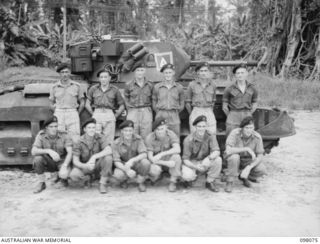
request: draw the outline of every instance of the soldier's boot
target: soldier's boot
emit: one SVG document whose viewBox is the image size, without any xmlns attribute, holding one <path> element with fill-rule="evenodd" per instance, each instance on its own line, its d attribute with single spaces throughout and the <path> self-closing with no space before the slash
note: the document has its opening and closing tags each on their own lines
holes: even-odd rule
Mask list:
<svg viewBox="0 0 320 244">
<path fill-rule="evenodd" d="M 87 175 L 84 181 L 84 188 L 86 188 L 87 189 L 92 187 L 92 179 L 91 175 Z"/>
<path fill-rule="evenodd" d="M 128 184 L 127 181 L 124 181 L 120 183 L 120 187 L 124 189 L 127 189 L 128 188 Z"/>
<path fill-rule="evenodd" d="M 182 184 L 184 188 L 192 188 L 193 184 L 192 181 L 183 181 Z"/>
<path fill-rule="evenodd" d="M 259 181 L 256 177 L 249 175 L 248 178 L 248 180 L 255 183 L 259 183 Z"/>
<path fill-rule="evenodd" d="M 230 193 L 232 192 L 233 182 L 227 182 L 226 185 L 225 192 Z"/>
<path fill-rule="evenodd" d="M 139 192 L 146 192 L 146 188 L 147 189 L 145 184 L 144 183 L 140 183 L 139 182 L 138 187 Z"/>
<path fill-rule="evenodd" d="M 219 188 L 216 182 L 215 181 L 213 182 L 206 182 L 206 189 L 207 187 L 210 191 L 215 192 L 219 192 Z"/>
<path fill-rule="evenodd" d="M 69 184 L 67 179 L 60 179 L 60 181 L 63 187 L 68 187 L 69 185 Z"/>
<path fill-rule="evenodd" d="M 170 183 L 168 187 L 169 192 L 176 192 L 177 188 L 176 183 L 174 182 L 170 182 Z"/>
<path fill-rule="evenodd" d="M 243 183 L 244 186 L 250 188 L 251 186 L 251 185 L 250 181 L 246 178 L 240 178 L 240 179 Z"/>
<path fill-rule="evenodd" d="M 39 182 L 36 186 L 33 192 L 35 194 L 39 193 L 46 189 L 46 185 L 45 182 Z"/>
<path fill-rule="evenodd" d="M 107 192 L 107 185 L 105 184 L 100 183 L 99 188 L 100 193 L 102 194 L 106 194 Z"/>
</svg>

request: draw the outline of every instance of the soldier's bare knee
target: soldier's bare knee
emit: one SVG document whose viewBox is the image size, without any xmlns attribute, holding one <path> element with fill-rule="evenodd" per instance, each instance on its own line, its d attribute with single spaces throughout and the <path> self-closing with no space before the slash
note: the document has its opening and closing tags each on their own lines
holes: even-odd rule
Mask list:
<svg viewBox="0 0 320 244">
<path fill-rule="evenodd" d="M 182 169 L 182 176 L 183 180 L 188 181 L 192 181 L 196 179 L 196 173 L 194 171 L 187 167 L 185 165 Z"/>
<path fill-rule="evenodd" d="M 152 164 L 150 167 L 150 175 L 153 176 L 160 176 L 160 175 L 162 171 L 161 167 L 157 165 Z"/>
<path fill-rule="evenodd" d="M 126 179 L 126 175 L 125 174 L 122 170 L 118 169 L 115 169 L 114 172 L 113 177 L 119 181 L 122 181 Z"/>
</svg>

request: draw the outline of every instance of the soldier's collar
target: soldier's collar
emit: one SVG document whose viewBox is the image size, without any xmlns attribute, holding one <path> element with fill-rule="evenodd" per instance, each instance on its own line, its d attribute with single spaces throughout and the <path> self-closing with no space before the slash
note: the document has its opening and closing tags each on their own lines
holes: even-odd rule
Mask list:
<svg viewBox="0 0 320 244">
<path fill-rule="evenodd" d="M 124 138 L 122 134 L 121 134 L 119 138 L 119 142 L 122 144 L 126 144 L 124 143 L 127 142 Z M 133 134 L 131 140 L 131 142 L 136 140 L 137 138 L 135 134 Z"/>
<path fill-rule="evenodd" d="M 202 142 L 204 140 L 207 133 L 207 132 L 206 130 L 204 134 L 201 138 L 196 131 L 193 133 L 193 139 L 196 141 Z"/>
<path fill-rule="evenodd" d="M 147 83 L 146 77 L 144 77 L 143 80 L 143 85 L 144 87 Z M 136 78 L 134 78 L 134 84 L 137 84 L 139 86 L 138 82 Z"/>
<path fill-rule="evenodd" d="M 162 81 L 160 84 L 160 87 L 164 87 L 163 86 L 167 87 L 167 82 L 166 81 Z M 176 81 L 173 81 L 171 85 L 173 86 L 171 87 L 177 86 L 177 85 Z"/>
<path fill-rule="evenodd" d="M 59 132 L 57 132 L 56 136 L 52 137 L 47 134 L 49 133 L 43 132 L 45 133 L 45 137 L 48 139 L 53 139 L 60 138 L 61 137 Z"/>
<path fill-rule="evenodd" d="M 60 80 L 59 79 L 58 86 L 66 87 L 69 86 L 73 84 L 73 82 L 70 78 L 68 81 L 68 84 L 62 84 L 62 81 Z"/>
</svg>

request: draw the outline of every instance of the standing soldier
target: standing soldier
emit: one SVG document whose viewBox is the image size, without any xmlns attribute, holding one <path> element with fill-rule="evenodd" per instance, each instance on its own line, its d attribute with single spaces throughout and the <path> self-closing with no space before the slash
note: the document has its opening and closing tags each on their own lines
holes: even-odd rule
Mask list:
<svg viewBox="0 0 320 244">
<path fill-rule="evenodd" d="M 84 95 L 79 84 L 75 82 L 70 79 L 70 68 L 68 64 L 63 63 L 58 67 L 56 71 L 60 74 L 61 79 L 51 88 L 49 100 L 50 100 L 53 111 L 58 120 L 58 130 L 67 131 L 69 135 L 73 136 L 76 135 L 80 136 L 80 122 L 79 115 L 84 107 Z"/>
<path fill-rule="evenodd" d="M 101 194 L 107 193 L 107 182 L 108 178 L 112 173 L 112 154 L 111 143 L 102 135 L 96 133 L 96 120 L 93 118 L 89 118 L 82 126 L 83 131 L 84 129 L 84 134 L 80 138 L 73 146 L 73 168 L 70 173 L 71 180 L 75 181 L 79 181 L 84 180 L 86 185 L 90 186 L 92 177 L 96 174 L 100 174 L 100 185 L 99 190 Z"/>
<path fill-rule="evenodd" d="M 254 122 L 252 117 L 248 116 L 242 120 L 239 128 L 232 130 L 226 141 L 226 146 L 225 157 L 227 161 L 227 169 L 225 173 L 227 177 L 227 183 L 226 192 L 231 192 L 233 183 L 235 178 L 239 176 L 239 170 L 242 170 L 240 177 L 246 187 L 250 187 L 251 185 L 250 181 L 254 182 L 258 182 L 257 177 L 262 176 L 265 172 L 265 168 L 262 162 L 264 150 L 263 143 L 261 136 L 258 132 L 254 131 Z"/>
<path fill-rule="evenodd" d="M 67 186 L 67 180 L 64 180 L 67 178 L 69 165 L 72 159 L 72 141 L 65 131 L 58 131 L 58 121 L 56 116 L 54 116 L 45 121 L 43 125 L 45 129 L 40 131 L 36 137 L 32 148 L 31 153 L 34 157 L 33 161 L 33 165 L 38 178 L 38 183 L 33 193 L 39 193 L 46 188 L 45 180 L 45 176 L 44 172 L 59 172 L 59 177 L 65 179 L 60 179 L 61 183 L 65 186 Z M 58 178 L 54 181 L 56 182 L 59 180 Z"/>
<path fill-rule="evenodd" d="M 104 134 L 107 138 L 107 142 L 113 142 L 115 134 L 115 128 L 116 120 L 124 110 L 124 101 L 122 97 L 118 88 L 110 84 L 111 76 L 110 71 L 106 70 L 100 70 L 97 75 L 99 78 L 100 84 L 95 85 L 90 88 L 88 92 L 86 104 L 86 108 L 92 115 L 92 117 L 96 119 L 97 123 L 97 132 Z"/>
<path fill-rule="evenodd" d="M 248 73 L 246 65 L 242 64 L 237 66 L 233 70 L 233 74 L 234 72 L 236 78 L 236 82 L 230 86 L 224 91 L 223 100 L 223 112 L 227 115 L 226 126 L 226 137 L 234 128 L 238 128 L 241 122 L 244 118 L 253 114 L 257 107 L 257 101 L 258 93 L 254 85 L 247 81 Z"/>
<path fill-rule="evenodd" d="M 115 167 L 114 173 L 114 177 L 120 182 L 124 188 L 127 188 L 127 181 L 130 177 L 130 179 L 136 178 L 138 184 L 138 188 L 140 192 L 146 192 L 145 180 L 149 173 L 150 169 L 150 162 L 147 158 L 147 150 L 143 140 L 141 136 L 134 134 L 134 124 L 132 120 L 127 120 L 120 124 L 119 128 L 121 131 L 121 136 L 115 140 L 113 148 L 113 156 Z"/>
<path fill-rule="evenodd" d="M 218 193 L 219 189 L 216 181 L 220 175 L 221 170 L 222 166 L 222 160 L 220 156 L 220 151 L 219 146 L 216 139 L 216 135 L 206 130 L 207 126 L 207 119 L 205 116 L 201 115 L 194 120 L 193 124 L 196 130 L 191 134 L 186 137 L 184 141 L 183 153 L 182 177 L 185 181 L 190 183 L 195 180 L 197 176 L 197 172 L 202 173 L 207 173 L 206 187 L 210 190 Z M 192 186 L 189 183 L 188 186 Z"/>
<path fill-rule="evenodd" d="M 163 168 L 168 169 L 170 174 L 170 183 L 168 188 L 170 192 L 176 192 L 176 186 L 177 180 L 181 175 L 181 159 L 180 154 L 181 150 L 180 146 L 179 139 L 176 134 L 172 131 L 168 129 L 166 119 L 159 117 L 153 122 L 153 132 L 147 136 L 146 140 L 146 144 L 148 152 L 148 157 L 152 164 L 150 170 L 150 177 L 152 181 L 156 181 L 160 176 Z"/>
<path fill-rule="evenodd" d="M 164 76 L 164 81 L 157 84 L 154 87 L 152 98 L 153 102 L 153 108 L 156 113 L 156 119 L 160 117 L 165 118 L 167 122 L 167 125 L 169 129 L 175 132 L 178 137 L 180 136 L 180 119 L 179 114 L 184 108 L 185 99 L 184 96 L 184 91 L 182 85 L 175 82 L 175 72 L 173 64 L 166 64 L 161 68 L 160 72 L 162 72 Z"/>
<path fill-rule="evenodd" d="M 188 87 L 186 101 L 186 107 L 190 115 L 189 119 L 190 131 L 194 133 L 195 129 L 192 124 L 195 119 L 196 118 L 201 115 L 205 115 L 207 119 L 207 130 L 214 134 L 216 133 L 216 120 L 215 116 L 213 112 L 214 106 L 216 99 L 216 87 L 213 82 L 209 77 L 209 63 L 203 63 L 196 67 L 195 71 L 197 72 L 198 78 L 191 82 Z"/>
<path fill-rule="evenodd" d="M 152 104 L 152 93 L 153 85 L 145 78 L 145 74 L 146 70 L 145 66 L 143 63 L 135 67 L 134 73 L 135 71 L 135 79 L 130 82 L 126 84 L 124 92 L 125 99 L 128 112 L 127 119 L 133 121 L 135 127 L 134 129 L 136 134 L 140 135 L 145 140 L 146 136 L 152 132 L 152 117 L 153 117 L 151 108 Z"/>
</svg>

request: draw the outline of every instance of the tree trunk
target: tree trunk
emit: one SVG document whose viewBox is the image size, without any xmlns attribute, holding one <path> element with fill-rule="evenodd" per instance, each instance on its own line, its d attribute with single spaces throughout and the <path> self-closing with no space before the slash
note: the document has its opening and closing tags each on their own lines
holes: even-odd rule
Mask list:
<svg viewBox="0 0 320 244">
<path fill-rule="evenodd" d="M 293 3 L 292 7 L 291 24 L 290 31 L 287 42 L 287 47 L 286 56 L 280 73 L 280 77 L 283 78 L 288 78 L 288 75 L 295 55 L 296 49 L 300 41 L 301 33 L 301 21 L 302 23 L 301 14 L 301 1 L 303 0 L 294 0 Z"/>
<path fill-rule="evenodd" d="M 311 80 L 315 79 L 316 81 L 316 78 L 319 82 L 320 78 L 320 25 L 318 28 L 318 38 L 316 51 L 315 56 L 315 60 L 316 60 L 314 68 L 311 74 L 309 79 Z"/>
</svg>

